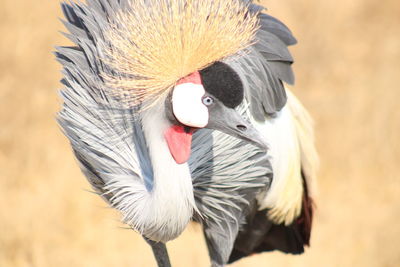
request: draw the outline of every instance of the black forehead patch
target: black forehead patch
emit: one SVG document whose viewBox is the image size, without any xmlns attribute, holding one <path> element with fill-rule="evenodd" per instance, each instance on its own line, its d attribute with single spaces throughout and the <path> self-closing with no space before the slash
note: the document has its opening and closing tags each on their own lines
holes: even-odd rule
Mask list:
<svg viewBox="0 0 400 267">
<path fill-rule="evenodd" d="M 234 108 L 238 106 L 243 100 L 244 93 L 243 90 L 243 85 L 241 80 L 237 73 L 230 67 L 226 64 L 222 62 L 215 62 L 215 63 L 204 69 L 200 71 L 201 76 L 203 85 L 206 91 L 210 94 L 214 96 L 226 106 L 230 108 Z"/>
</svg>

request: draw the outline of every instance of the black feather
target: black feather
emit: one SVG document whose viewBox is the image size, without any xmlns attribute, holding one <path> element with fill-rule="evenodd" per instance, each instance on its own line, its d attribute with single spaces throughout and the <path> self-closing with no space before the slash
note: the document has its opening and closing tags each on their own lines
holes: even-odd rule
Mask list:
<svg viewBox="0 0 400 267">
<path fill-rule="evenodd" d="M 221 62 L 216 62 L 208 67 L 200 71 L 201 76 L 203 85 L 206 91 L 217 98 L 219 100 L 226 106 L 230 108 L 234 108 L 238 106 L 243 100 L 244 94 L 243 89 L 243 85 L 241 80 L 237 73 L 230 67 L 226 64 Z"/>
<path fill-rule="evenodd" d="M 311 198 L 309 197 L 307 185 L 305 182 L 303 172 L 302 175 L 304 189 L 302 207 L 302 211 L 298 219 L 295 220 L 292 224 L 287 226 L 283 224 L 275 225 L 268 219 L 267 214 L 268 210 L 266 209 L 260 211 L 256 210 L 258 205 L 254 204 L 252 211 L 247 217 L 247 224 L 243 226 L 237 237 L 231 254 L 229 260 L 230 263 L 255 253 L 277 250 L 291 254 L 300 254 L 304 252 L 304 246 L 309 246 L 310 242 L 310 236 L 312 224 L 313 210 L 313 203 Z"/>
</svg>

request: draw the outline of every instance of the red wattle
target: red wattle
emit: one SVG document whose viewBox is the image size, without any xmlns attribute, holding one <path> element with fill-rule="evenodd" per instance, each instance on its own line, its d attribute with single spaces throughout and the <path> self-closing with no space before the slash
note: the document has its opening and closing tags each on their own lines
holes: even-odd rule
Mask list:
<svg viewBox="0 0 400 267">
<path fill-rule="evenodd" d="M 188 133 L 186 132 L 183 126 L 174 125 L 166 130 L 164 133 L 164 136 L 166 140 L 171 154 L 176 162 L 176 163 L 181 164 L 185 163 L 189 159 L 191 150 L 192 130 Z"/>
</svg>

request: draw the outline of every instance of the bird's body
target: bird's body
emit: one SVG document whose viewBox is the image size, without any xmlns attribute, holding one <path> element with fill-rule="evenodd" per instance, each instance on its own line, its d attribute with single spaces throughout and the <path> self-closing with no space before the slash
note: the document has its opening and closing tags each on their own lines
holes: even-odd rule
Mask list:
<svg viewBox="0 0 400 267">
<path fill-rule="evenodd" d="M 254 42 L 240 55 L 225 55 L 177 82 L 174 89 L 157 95 L 157 100 L 146 106 L 146 101 L 127 105 L 120 94 L 110 94 L 110 87 L 119 83 L 109 83 L 114 64 L 108 59 L 104 61 L 104 54 L 113 55 L 101 48 L 107 47 L 103 30 L 121 10 L 129 9 L 130 0 L 88 0 L 87 5 L 63 4 L 64 13 L 67 19 L 66 26 L 71 34 L 67 36 L 78 46 L 58 48 L 57 57 L 64 67 L 63 108 L 59 115 L 59 122 L 70 141 L 81 168 L 95 190 L 113 207 L 122 212 L 124 222 L 140 233 L 156 248 L 158 242 L 166 242 L 178 237 L 192 218 L 202 224 L 213 266 L 221 266 L 253 253 L 277 249 L 289 253 L 301 253 L 309 241 L 312 216 L 310 193 L 314 172 L 315 151 L 313 150 L 311 125 L 307 113 L 291 93 L 286 93 L 282 82 L 293 83 L 292 58 L 286 47 L 296 42 L 290 32 L 282 23 L 266 14 L 260 13 L 261 7 L 251 3 L 245 7 L 259 19 Z M 179 99 L 186 96 L 177 92 L 180 83 L 184 93 L 188 84 L 202 95 L 203 103 L 193 112 L 195 118 L 179 111 Z M 157 1 L 152 0 L 147 2 L 152 9 Z M 226 126 L 227 121 L 234 123 L 234 128 Z M 160 265 L 169 265 L 161 260 Z"/>
</svg>

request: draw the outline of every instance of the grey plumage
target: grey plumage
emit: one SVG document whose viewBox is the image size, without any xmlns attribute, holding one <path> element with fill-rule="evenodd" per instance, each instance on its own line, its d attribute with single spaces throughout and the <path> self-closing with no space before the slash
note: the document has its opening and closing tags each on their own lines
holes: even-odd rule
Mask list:
<svg viewBox="0 0 400 267">
<path fill-rule="evenodd" d="M 292 45 L 296 43 L 295 39 L 288 28 L 282 23 L 276 19 L 266 14 L 261 13 L 259 16 L 261 25 L 256 36 L 256 43 L 248 49 L 247 55 L 227 62 L 238 72 L 246 86 L 246 97 L 250 104 L 250 109 L 255 119 L 260 121 L 264 121 L 267 115 L 273 115 L 285 105 L 287 99 L 283 83 L 294 84 L 294 75 L 291 66 L 293 59 L 287 48 L 288 45 Z M 252 3 L 251 9 L 258 12 L 264 8 Z"/>
<path fill-rule="evenodd" d="M 61 5 L 66 19 L 64 24 L 69 33 L 64 34 L 77 46 L 71 47 L 57 47 L 56 57 L 63 66 L 64 88 L 60 93 L 64 103 L 57 120 L 69 140 L 82 170 L 95 190 L 112 206 L 120 210 L 124 216 L 124 221 L 145 236 L 152 236 L 158 229 L 156 224 L 146 226 L 140 223 L 132 223 L 137 218 L 124 199 L 131 198 L 134 202 L 136 193 L 144 194 L 151 192 L 154 186 L 154 174 L 143 130 L 140 108 L 128 107 L 109 94 L 110 89 L 102 79 L 100 73 L 113 71 L 101 62 L 98 47 L 105 42 L 103 30 L 118 10 L 126 8 L 127 0 L 87 0 L 87 4 L 65 3 Z M 221 266 L 227 263 L 231 255 L 239 231 L 244 230 L 247 216 L 257 210 L 256 196 L 269 188 L 273 175 L 269 155 L 257 148 L 243 141 L 219 132 L 206 129 L 201 129 L 194 134 L 191 157 L 188 161 L 192 178 L 194 197 L 198 211 L 193 218 L 202 224 L 213 263 Z M 236 71 L 243 81 L 246 101 L 241 106 L 243 117 L 247 106 L 255 120 L 263 121 L 269 116 L 273 116 L 286 105 L 287 96 L 282 82 L 293 84 L 294 77 L 291 67 L 293 60 L 286 46 L 297 43 L 288 28 L 278 20 L 264 13 L 260 13 L 260 27 L 256 36 L 256 43 L 247 49 L 243 56 L 228 58 L 223 60 Z M 160 240 L 169 240 L 177 233 L 166 233 L 165 236 L 158 236 Z M 250 11 L 258 12 L 263 9 L 258 5 L 250 4 Z M 139 191 L 131 191 L 135 187 Z"/>
<path fill-rule="evenodd" d="M 197 218 L 203 225 L 211 257 L 221 265 L 228 261 L 238 230 L 245 221 L 250 202 L 255 199 L 256 194 L 269 185 L 272 173 L 267 156 L 260 150 L 237 139 L 216 131 L 202 130 L 195 134 L 193 145 L 193 154 L 189 162 L 191 167 L 196 203 L 204 219 Z M 236 154 L 231 153 L 236 150 Z"/>
</svg>

